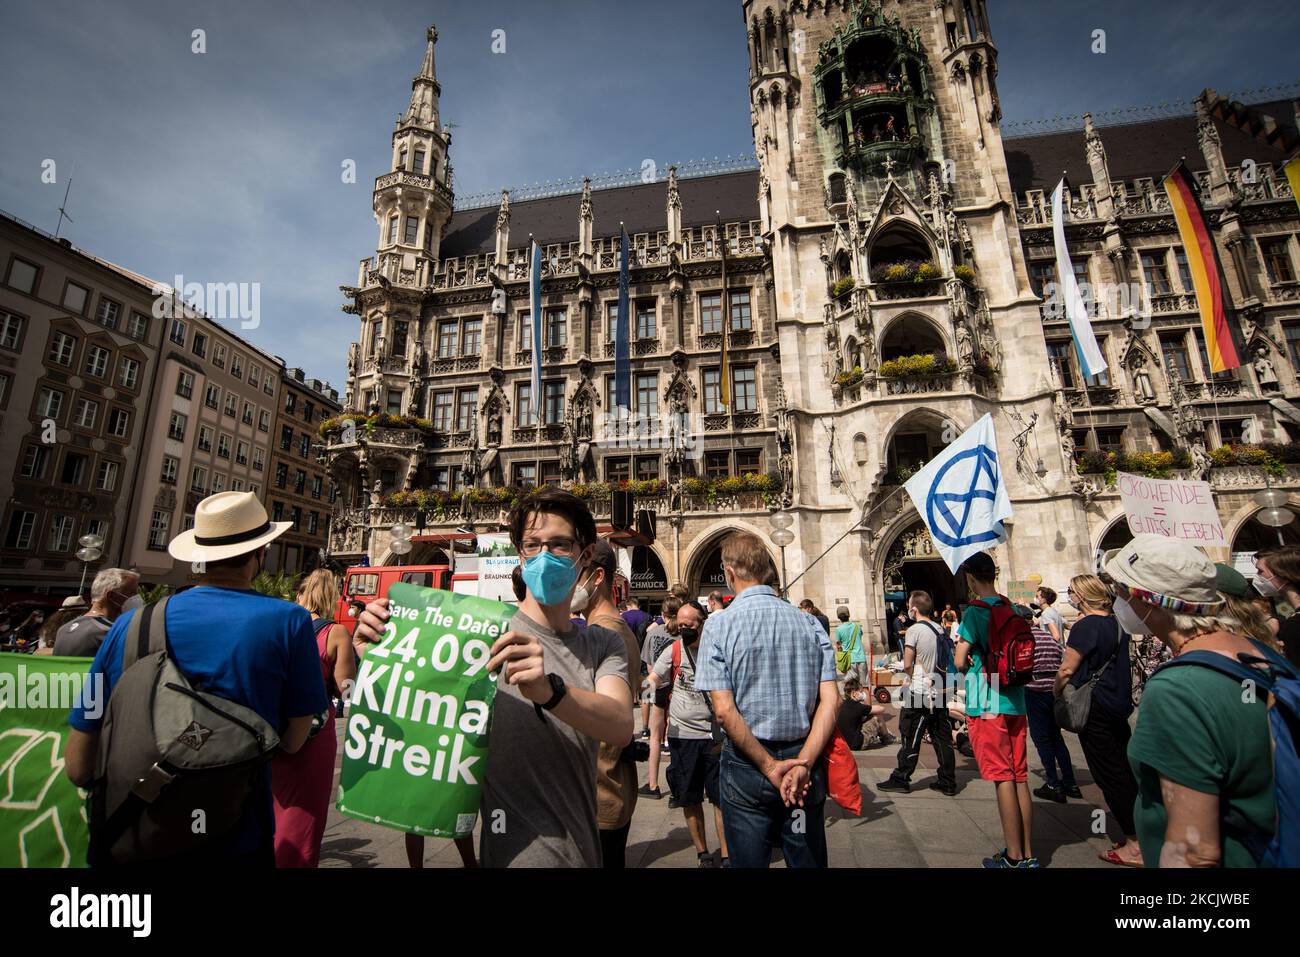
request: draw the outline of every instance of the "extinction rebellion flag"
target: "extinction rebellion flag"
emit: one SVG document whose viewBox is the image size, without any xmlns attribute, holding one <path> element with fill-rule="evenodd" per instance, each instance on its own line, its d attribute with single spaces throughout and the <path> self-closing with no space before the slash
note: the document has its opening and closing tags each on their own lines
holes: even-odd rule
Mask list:
<svg viewBox="0 0 1300 957">
<path fill-rule="evenodd" d="M 478 811 L 497 677 L 486 670 L 491 645 L 506 631 L 515 609 L 501 602 L 400 583 L 389 588 L 391 617 L 383 641 L 365 651 L 349 702 L 338 809 L 351 817 L 416 834 L 452 838 L 472 835 Z"/>
</svg>

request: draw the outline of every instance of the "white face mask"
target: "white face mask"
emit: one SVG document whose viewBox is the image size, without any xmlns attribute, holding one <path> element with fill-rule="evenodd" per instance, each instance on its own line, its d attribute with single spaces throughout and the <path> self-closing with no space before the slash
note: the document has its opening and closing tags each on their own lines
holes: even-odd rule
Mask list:
<svg viewBox="0 0 1300 957">
<path fill-rule="evenodd" d="M 580 584 L 575 588 L 570 604 L 571 611 L 580 612 L 586 609 L 590 603 L 591 593 L 587 586 Z"/>
<path fill-rule="evenodd" d="M 1151 630 L 1144 620 L 1131 606 L 1127 600 L 1117 598 L 1114 603 L 1113 608 L 1114 615 L 1120 627 L 1130 635 L 1146 635 L 1151 634 Z"/>
<path fill-rule="evenodd" d="M 1253 579 L 1253 586 L 1258 593 L 1262 596 L 1271 598 L 1277 596 L 1280 592 L 1280 588 L 1261 574 Z"/>
</svg>

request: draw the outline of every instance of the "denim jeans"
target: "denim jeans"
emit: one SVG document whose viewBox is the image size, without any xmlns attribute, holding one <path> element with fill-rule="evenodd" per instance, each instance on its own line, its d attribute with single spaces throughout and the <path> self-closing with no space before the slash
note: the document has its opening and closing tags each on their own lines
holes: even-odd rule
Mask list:
<svg viewBox="0 0 1300 957">
<path fill-rule="evenodd" d="M 801 806 L 786 807 L 778 791 L 757 768 L 728 741 L 723 748 L 720 761 L 722 813 L 731 866 L 735 868 L 765 868 L 769 866 L 772 849 L 780 845 L 787 868 L 827 868 L 827 850 L 824 827 L 824 804 L 826 797 L 825 764 L 819 760 L 813 763 L 810 787 Z M 797 757 L 802 743 L 790 743 L 767 749 L 777 761 Z"/>
<path fill-rule="evenodd" d="M 1050 692 L 1041 692 L 1026 689 L 1025 702 L 1030 735 L 1044 768 L 1046 783 L 1050 788 L 1075 785 L 1075 776 L 1067 747 L 1053 710 L 1054 695 Z"/>
</svg>

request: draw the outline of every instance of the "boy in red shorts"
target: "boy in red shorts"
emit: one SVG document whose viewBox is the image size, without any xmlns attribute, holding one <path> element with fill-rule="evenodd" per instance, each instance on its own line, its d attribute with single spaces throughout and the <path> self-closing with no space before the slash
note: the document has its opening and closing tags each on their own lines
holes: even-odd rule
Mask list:
<svg viewBox="0 0 1300 957">
<path fill-rule="evenodd" d="M 989 610 L 973 605 L 967 606 L 959 627 L 954 656 L 957 669 L 965 674 L 965 705 L 971 742 L 982 779 L 995 783 L 999 815 L 1007 847 L 982 863 L 985 868 L 1039 868 L 1039 863 L 1032 853 L 1031 832 L 1032 805 L 1027 772 L 1027 722 L 1023 687 L 1002 688 L 984 671 L 982 655 L 988 650 Z M 998 594 L 994 583 L 998 572 L 990 555 L 981 552 L 966 559 L 960 567 L 980 600 L 991 605 L 1008 601 Z"/>
</svg>

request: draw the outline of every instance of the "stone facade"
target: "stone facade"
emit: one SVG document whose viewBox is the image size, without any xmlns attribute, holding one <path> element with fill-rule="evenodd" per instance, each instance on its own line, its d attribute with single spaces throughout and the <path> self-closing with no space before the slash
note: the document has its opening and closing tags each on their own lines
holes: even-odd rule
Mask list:
<svg viewBox="0 0 1300 957">
<path fill-rule="evenodd" d="M 1296 205 L 1277 167 L 1286 149 L 1272 126 L 1206 93 L 1177 150 L 1204 158 L 1200 179 L 1253 366 L 1209 382 L 1196 357 L 1194 304 L 1178 279 L 1177 232 L 1157 193 L 1160 171 L 1111 171 L 1093 124 L 1069 141 L 1002 138 L 995 48 L 983 0 L 746 0 L 756 172 L 677 179 L 545 199 L 453 211 L 430 40 L 408 113 L 394 133 L 394 168 L 375 182 L 381 244 L 344 291 L 361 331 L 351 350 L 347 409 L 368 419 L 330 432 L 330 463 L 343 503 L 330 550 L 339 560 L 387 561 L 387 527 L 399 519 L 430 527 L 494 528 L 510 486 L 560 481 L 590 495 L 599 518 L 609 513 L 598 482 L 625 477 L 660 480 L 637 488 L 639 505 L 659 514 L 656 554 L 668 577 L 703 593 L 716 582 L 713 551 L 724 532 L 744 527 L 769 540 L 773 508 L 793 515 L 794 547 L 771 551 L 796 599 L 807 595 L 826 611 L 843 602 L 880 637 L 892 594 L 921 586 L 952 605 L 966 596 L 940 562 L 901 486 L 905 478 L 986 413 L 993 417 L 1014 514 L 1008 543 L 993 550 L 1004 579 L 1038 576 L 1055 587 L 1092 566 L 1098 547 L 1117 544 L 1118 495 L 1105 482 L 1104 452 L 1170 451 L 1180 457 L 1150 466 L 1180 476 L 1183 456 L 1212 482 L 1229 536 L 1253 548 L 1260 534 L 1251 497 L 1267 480 L 1260 466 L 1206 458 L 1221 443 L 1290 441 L 1300 390 L 1295 371 Z M 607 308 L 617 293 L 617 222 L 632 236 L 632 313 L 648 323 L 633 343 L 633 393 L 698 415 L 687 444 L 717 456 L 686 463 L 671 439 L 660 452 L 609 449 L 589 424 L 608 408 L 613 361 Z M 1097 290 L 1135 282 L 1151 291 L 1140 309 L 1099 311 L 1094 320 L 1112 371 L 1109 380 L 1084 383 L 1070 356 L 1068 329 L 1052 310 L 1050 212 L 1036 163 L 1062 168 L 1062 154 L 1091 174 L 1074 176 L 1067 242 Z M 555 383 L 539 430 L 519 389 L 529 381 L 527 257 L 531 238 L 544 247 L 545 381 Z M 711 389 L 724 334 L 733 368 L 754 368 L 753 405 L 720 410 Z M 1156 138 L 1141 162 L 1163 165 L 1166 131 L 1137 125 L 1103 135 Z M 1257 147 L 1248 183 L 1238 168 L 1241 136 Z M 1270 461 L 1275 484 L 1295 489 L 1295 468 Z M 714 305 L 725 272 L 730 311 Z M 418 155 L 401 145 L 417 133 L 427 145 Z M 730 332 L 715 332 L 714 316 L 726 310 Z"/>
</svg>

